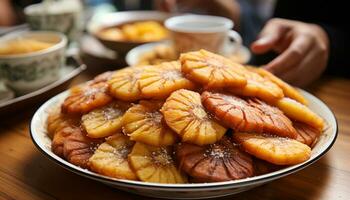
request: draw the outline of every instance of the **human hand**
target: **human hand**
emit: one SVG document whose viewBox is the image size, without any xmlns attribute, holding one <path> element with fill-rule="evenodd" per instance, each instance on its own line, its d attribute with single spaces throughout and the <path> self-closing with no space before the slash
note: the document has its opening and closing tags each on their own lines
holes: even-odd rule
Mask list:
<svg viewBox="0 0 350 200">
<path fill-rule="evenodd" d="M 251 46 L 252 53 L 261 54 L 273 50 L 280 55 L 263 67 L 286 81 L 298 86 L 305 86 L 318 78 L 324 71 L 327 65 L 329 52 L 329 41 L 326 32 L 319 26 L 315 24 L 305 23 L 297 21 L 275 18 L 268 21 L 260 34 L 258 39 Z"/>
<path fill-rule="evenodd" d="M 180 8 L 181 12 L 189 12 L 194 10 L 195 9 L 200 9 L 207 8 L 203 5 L 203 1 L 199 0 L 156 0 L 155 6 L 156 4 L 157 8 L 157 9 L 162 11 L 169 12 L 178 12 Z M 211 2 L 207 0 L 203 0 L 206 1 L 204 4 L 209 3 Z"/>
<path fill-rule="evenodd" d="M 0 26 L 11 26 L 15 24 L 16 23 L 16 19 L 17 17 L 15 12 L 13 8 L 12 9 L 11 1 L 9 0 L 1 0 L 0 3 Z"/>
</svg>

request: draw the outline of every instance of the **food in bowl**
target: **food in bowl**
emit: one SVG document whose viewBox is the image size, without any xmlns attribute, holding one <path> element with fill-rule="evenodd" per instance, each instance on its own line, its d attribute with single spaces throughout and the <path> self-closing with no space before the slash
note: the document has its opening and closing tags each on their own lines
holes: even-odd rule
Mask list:
<svg viewBox="0 0 350 200">
<path fill-rule="evenodd" d="M 173 46 L 162 44 L 156 46 L 149 51 L 145 52 L 141 54 L 137 63 L 137 65 L 155 65 L 159 64 L 163 62 L 173 61 L 177 59 L 179 57 L 178 56 L 173 47 Z"/>
<path fill-rule="evenodd" d="M 156 44 L 150 48 L 144 50 L 140 50 L 144 47 L 143 46 L 137 47 L 131 51 L 136 51 L 134 52 L 140 51 L 139 56 L 138 55 L 136 59 L 134 64 L 130 62 L 127 57 L 127 63 L 128 61 L 130 65 L 156 65 L 165 62 L 177 60 L 179 56 L 175 49 L 173 45 L 168 44 L 164 43 L 166 44 Z M 250 53 L 246 50 L 243 50 L 243 47 L 240 51 L 235 51 L 227 55 L 228 56 L 226 57 L 235 62 L 243 64 L 247 62 L 249 59 L 247 56 L 247 52 Z M 129 53 L 132 54 L 136 54 L 133 52 Z"/>
<path fill-rule="evenodd" d="M 160 22 L 154 21 L 142 21 L 138 22 L 127 23 L 116 27 L 109 27 L 103 29 L 98 32 L 98 36 L 104 39 L 109 40 L 119 41 L 140 42 L 151 42 L 156 41 L 163 40 L 168 38 L 168 32 L 166 28 Z"/>
<path fill-rule="evenodd" d="M 103 74 L 90 81 L 72 88 L 69 95 L 58 108 L 52 108 L 47 121 L 48 129 L 48 136 L 52 138 L 52 151 L 59 156 L 76 165 L 103 175 L 115 178 L 160 183 L 199 183 L 228 181 L 242 179 L 259 175 L 304 162 L 310 158 L 312 148 L 322 133 L 326 122 L 308 107 L 306 99 L 294 88 L 265 70 L 241 65 L 221 56 L 204 50 L 182 54 L 178 61 L 166 62 L 156 65 L 131 67 Z"/>
<path fill-rule="evenodd" d="M 22 95 L 39 89 L 59 79 L 61 69 L 65 63 L 65 49 L 67 44 L 67 40 L 66 36 L 58 32 L 44 31 L 22 31 L 20 32 L 12 32 L 0 38 L 0 44 L 3 44 L 2 51 L 3 54 L 0 54 L 0 74 L 6 85 L 15 91 L 17 95 Z"/>
<path fill-rule="evenodd" d="M 54 43 L 39 41 L 31 39 L 21 38 L 17 38 L 6 42 L 2 44 L 0 44 L 0 55 L 9 55 L 24 54 L 38 51 L 46 49 L 54 45 Z"/>
</svg>

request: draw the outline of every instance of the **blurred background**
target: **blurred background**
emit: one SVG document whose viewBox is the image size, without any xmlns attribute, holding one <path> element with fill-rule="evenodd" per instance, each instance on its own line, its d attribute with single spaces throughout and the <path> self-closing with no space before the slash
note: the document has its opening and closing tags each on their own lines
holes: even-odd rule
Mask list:
<svg viewBox="0 0 350 200">
<path fill-rule="evenodd" d="M 0 96 L 5 100 L 20 95 L 27 94 L 62 78 L 62 74 L 70 74 L 76 69 L 81 69 L 70 76 L 63 76 L 72 79 L 83 70 L 80 64 L 84 64 L 85 74 L 95 75 L 108 70 L 114 70 L 131 65 L 152 65 L 167 61 L 176 60 L 183 51 L 196 50 L 200 48 L 209 49 L 226 57 L 235 62 L 263 67 L 291 84 L 301 87 L 306 87 L 325 74 L 349 77 L 349 53 L 346 49 L 349 33 L 345 23 L 341 18 L 345 19 L 348 12 L 339 12 L 346 7 L 342 1 L 335 1 L 331 2 L 325 0 L 295 1 L 259 0 L 76 0 L 18 0 L 14 1 L 6 0 L 0 0 L 0 67 Z M 229 39 L 210 36 L 209 32 L 201 35 L 195 32 L 178 37 L 177 31 L 171 30 L 165 25 L 165 21 L 171 17 L 185 14 L 191 14 L 217 16 L 223 17 L 233 22 L 234 26 L 229 26 L 229 30 L 223 32 Z M 61 54 L 56 56 L 61 66 L 45 66 L 43 59 L 47 56 L 44 52 L 39 59 L 31 56 L 32 63 L 18 64 L 15 58 L 19 54 L 42 50 L 54 44 L 62 43 L 65 55 L 61 58 Z M 42 35 L 35 37 L 42 41 L 29 40 L 10 42 L 12 38 L 24 37 L 23 31 L 53 31 L 64 34 L 68 42 L 52 42 L 54 36 Z M 211 49 L 216 40 L 226 40 L 218 45 L 216 49 Z M 18 83 L 18 80 L 28 80 L 29 73 L 31 78 L 28 84 Z M 205 27 L 204 23 L 196 23 L 193 28 L 201 28 Z M 27 66 L 38 64 L 42 65 L 29 70 Z M 45 67 L 49 69 L 44 72 L 52 76 L 40 74 Z M 75 62 L 70 62 L 73 55 Z M 329 16 L 324 13 L 335 13 Z M 47 78 L 39 81 L 39 77 Z"/>
</svg>

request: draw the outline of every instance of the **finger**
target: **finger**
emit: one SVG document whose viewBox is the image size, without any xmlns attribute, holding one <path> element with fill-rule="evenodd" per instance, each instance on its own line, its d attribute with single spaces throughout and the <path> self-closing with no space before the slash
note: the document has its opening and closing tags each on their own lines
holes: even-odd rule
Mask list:
<svg viewBox="0 0 350 200">
<path fill-rule="evenodd" d="M 314 43 L 314 39 L 306 35 L 300 35 L 295 38 L 287 49 L 281 54 L 265 66 L 265 69 L 277 75 L 285 72 L 298 65 L 307 54 L 310 50 L 312 46 Z"/>
<path fill-rule="evenodd" d="M 326 56 L 322 56 L 318 51 L 313 51 L 313 53 L 308 56 L 300 65 L 300 73 L 304 74 L 306 76 L 296 76 L 295 85 L 301 87 L 305 87 L 319 78 L 325 70 L 327 65 L 327 60 Z M 314 67 L 311 66 L 316 66 Z"/>
<path fill-rule="evenodd" d="M 310 51 L 304 59 L 300 62 L 298 66 L 291 70 L 281 75 L 280 77 L 288 82 L 292 83 L 294 85 L 299 87 L 303 87 L 309 84 L 315 80 L 322 74 L 326 67 L 325 67 L 327 63 L 327 59 L 319 49 L 318 44 L 315 44 L 312 48 L 315 50 Z M 317 66 L 316 68 L 312 66 Z"/>
<path fill-rule="evenodd" d="M 160 0 L 160 2 L 158 4 L 159 8 L 158 6 L 158 9 L 165 12 L 172 12 L 176 4 L 176 0 Z"/>
<path fill-rule="evenodd" d="M 282 73 L 278 75 L 277 76 L 286 82 L 294 86 L 296 86 L 296 76 L 298 76 L 299 72 L 299 66 L 295 67 L 295 68 L 284 73 Z"/>
<path fill-rule="evenodd" d="M 283 38 L 278 41 L 278 44 L 275 45 L 273 49 L 273 51 L 277 53 L 277 54 L 281 54 L 282 53 L 287 49 L 288 49 L 288 48 L 293 40 L 293 35 L 295 34 L 291 31 L 290 31 L 286 33 Z"/>
<path fill-rule="evenodd" d="M 263 29 L 259 36 L 259 39 L 254 42 L 251 46 L 251 50 L 255 53 L 260 54 L 265 53 L 274 48 L 274 47 L 283 36 L 288 32 L 289 28 L 288 28 L 284 25 L 274 20 L 275 21 L 268 22 L 264 28 Z"/>
<path fill-rule="evenodd" d="M 309 55 L 297 66 L 291 70 L 285 72 L 279 75 L 280 78 L 285 81 L 292 85 L 297 87 L 301 87 L 305 86 L 305 80 L 309 79 L 311 78 L 312 74 L 304 74 L 303 69 L 306 65 L 310 63 L 310 57 L 314 57 Z M 303 78 L 304 80 L 302 80 Z"/>
</svg>

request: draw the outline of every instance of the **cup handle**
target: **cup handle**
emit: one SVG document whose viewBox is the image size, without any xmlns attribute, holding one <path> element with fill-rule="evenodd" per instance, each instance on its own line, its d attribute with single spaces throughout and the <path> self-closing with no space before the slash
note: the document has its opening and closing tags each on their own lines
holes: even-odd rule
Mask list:
<svg viewBox="0 0 350 200">
<path fill-rule="evenodd" d="M 233 45 L 234 42 L 237 48 L 235 48 L 235 50 L 240 49 L 241 45 L 242 47 L 243 40 L 239 33 L 233 30 L 231 30 L 228 32 L 228 36 L 230 40 L 230 41 Z"/>
</svg>

